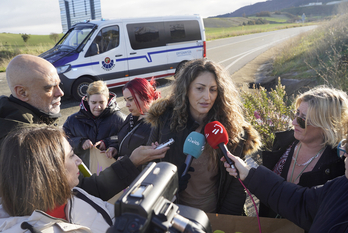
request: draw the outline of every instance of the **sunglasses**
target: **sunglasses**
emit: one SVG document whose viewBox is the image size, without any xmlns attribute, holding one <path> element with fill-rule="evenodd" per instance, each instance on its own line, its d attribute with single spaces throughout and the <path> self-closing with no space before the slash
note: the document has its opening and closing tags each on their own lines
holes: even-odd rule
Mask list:
<svg viewBox="0 0 348 233">
<path fill-rule="evenodd" d="M 340 141 L 337 147 L 337 153 L 338 157 L 342 158 L 343 159 L 344 159 L 344 155 L 347 153 L 346 150 L 346 139 L 344 139 Z"/>
<path fill-rule="evenodd" d="M 300 116 L 298 111 L 297 113 L 296 111 L 295 116 L 296 121 L 301 128 L 304 129 L 306 128 L 306 118 Z M 308 122 L 307 125 L 309 125 Z"/>
</svg>

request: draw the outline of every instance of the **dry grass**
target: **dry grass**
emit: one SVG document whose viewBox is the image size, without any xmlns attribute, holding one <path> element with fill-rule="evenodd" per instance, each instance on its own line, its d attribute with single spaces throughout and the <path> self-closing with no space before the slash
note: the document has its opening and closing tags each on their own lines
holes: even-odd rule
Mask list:
<svg viewBox="0 0 348 233">
<path fill-rule="evenodd" d="M 288 76 L 298 79 L 304 79 L 311 78 L 316 80 L 317 84 L 325 84 L 348 91 L 348 74 L 347 70 L 348 54 L 348 13 L 334 18 L 328 22 L 322 24 L 316 29 L 301 35 L 289 41 L 287 45 L 283 47 L 276 57 L 273 65 L 274 65 L 273 75 L 277 77 Z"/>
<path fill-rule="evenodd" d="M 19 45 L 7 45 L 0 42 L 0 72 L 4 72 L 5 71 L 8 64 L 10 62 L 13 57 L 19 54 L 26 54 L 39 55 L 44 52 L 51 48 L 52 48 L 53 45 L 47 44 L 40 44 L 32 46 L 28 45 L 21 46 Z"/>
</svg>

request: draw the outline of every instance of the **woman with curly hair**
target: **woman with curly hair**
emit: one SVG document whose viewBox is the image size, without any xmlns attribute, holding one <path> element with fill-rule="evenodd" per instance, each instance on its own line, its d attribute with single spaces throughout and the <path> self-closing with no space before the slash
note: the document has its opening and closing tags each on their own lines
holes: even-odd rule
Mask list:
<svg viewBox="0 0 348 233">
<path fill-rule="evenodd" d="M 152 124 L 152 128 L 148 143 L 157 141 L 161 143 L 171 138 L 175 141 L 162 160 L 175 164 L 180 172 L 185 165 L 186 156 L 183 152 L 183 146 L 186 138 L 193 130 L 202 134 L 206 124 L 212 121 L 218 121 L 225 126 L 229 136 L 228 149 L 234 154 L 242 158 L 258 150 L 260 145 L 260 138 L 258 134 L 249 123 L 245 121 L 242 111 L 242 104 L 238 92 L 227 73 L 217 64 L 212 61 L 201 59 L 189 61 L 180 71 L 172 86 L 172 91 L 169 96 L 154 103 L 149 110 L 146 120 Z M 191 166 L 193 170 L 179 180 L 179 188 L 178 203 L 201 209 L 206 212 L 239 215 L 243 214 L 243 207 L 245 200 L 245 192 L 238 180 L 228 175 L 220 160 L 224 155 L 206 144 L 203 152 L 199 158 L 193 160 Z M 190 179 L 185 184 L 185 177 Z"/>
</svg>

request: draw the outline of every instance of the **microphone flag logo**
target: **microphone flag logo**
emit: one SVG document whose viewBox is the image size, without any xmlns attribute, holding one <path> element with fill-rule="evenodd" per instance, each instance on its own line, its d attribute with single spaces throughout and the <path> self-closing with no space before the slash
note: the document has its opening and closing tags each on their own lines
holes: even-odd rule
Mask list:
<svg viewBox="0 0 348 233">
<path fill-rule="evenodd" d="M 221 125 L 215 124 L 214 123 L 214 128 L 215 129 L 211 132 L 215 134 L 215 135 L 219 133 L 220 130 L 221 135 L 223 133 L 223 129 Z M 215 128 L 215 127 L 219 127 L 217 128 Z"/>
</svg>

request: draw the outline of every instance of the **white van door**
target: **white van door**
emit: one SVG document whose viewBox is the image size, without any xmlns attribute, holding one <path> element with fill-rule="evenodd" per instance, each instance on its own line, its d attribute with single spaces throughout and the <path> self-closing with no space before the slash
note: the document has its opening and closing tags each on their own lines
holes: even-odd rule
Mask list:
<svg viewBox="0 0 348 233">
<path fill-rule="evenodd" d="M 129 76 L 132 78 L 138 77 L 143 78 L 149 78 L 153 77 L 158 78 L 166 76 L 168 72 L 169 68 L 167 60 L 167 49 L 163 39 L 161 38 L 164 34 L 164 22 L 153 22 L 151 23 L 131 23 L 126 25 L 128 33 L 129 39 L 127 49 L 128 62 Z"/>
<path fill-rule="evenodd" d="M 106 26 L 100 29 L 97 33 L 86 55 L 89 55 L 91 59 L 91 62 L 97 64 L 93 66 L 93 72 L 97 78 L 102 80 L 106 82 L 109 87 L 113 87 L 123 85 L 129 81 L 127 74 L 128 69 L 127 60 L 123 60 L 122 58 L 126 57 L 126 53 L 124 36 L 121 36 L 122 32 L 120 29 L 120 24 L 116 24 L 114 25 Z"/>
</svg>

